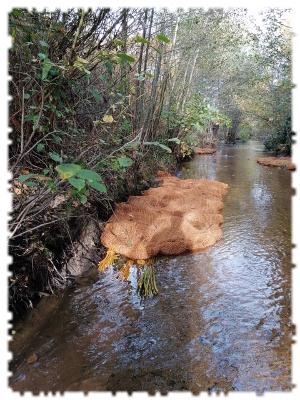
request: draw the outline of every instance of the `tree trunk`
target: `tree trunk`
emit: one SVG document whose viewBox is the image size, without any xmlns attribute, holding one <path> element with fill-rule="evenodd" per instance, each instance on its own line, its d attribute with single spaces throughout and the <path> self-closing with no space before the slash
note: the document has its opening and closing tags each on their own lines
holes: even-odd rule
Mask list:
<svg viewBox="0 0 300 400">
<path fill-rule="evenodd" d="M 126 54 L 127 50 L 127 46 L 126 44 L 128 32 L 127 31 L 127 19 L 128 9 L 124 8 L 122 11 L 122 30 L 121 34 L 122 40 L 124 42 L 122 45 L 122 52 Z M 127 74 L 126 67 L 126 66 L 121 64 L 121 79 L 123 91 L 124 96 L 128 91 L 128 84 L 126 84 L 126 80 L 125 79 Z"/>
<path fill-rule="evenodd" d="M 200 49 L 200 47 L 198 47 L 198 48 L 196 51 L 193 63 L 191 72 L 190 73 L 188 84 L 185 92 L 184 92 L 182 105 L 181 108 L 181 112 L 183 112 L 185 104 L 189 94 L 190 88 L 191 85 L 194 72 L 196 63 L 197 61 Z"/>
<path fill-rule="evenodd" d="M 175 61 L 174 57 L 174 53 L 177 37 L 178 29 L 182 10 L 179 10 L 176 21 L 176 23 L 173 40 L 172 41 L 172 45 L 169 58 L 169 66 L 170 70 L 173 67 L 174 68 L 174 71 L 172 79 L 173 79 L 173 83 L 169 91 L 168 110 L 170 113 L 173 97 L 173 93 L 176 81 L 175 77 L 176 73 L 176 67 L 178 66 L 178 62 L 174 67 L 173 66 L 173 64 Z M 167 124 L 169 130 L 170 127 L 170 118 L 168 115 Z"/>
</svg>

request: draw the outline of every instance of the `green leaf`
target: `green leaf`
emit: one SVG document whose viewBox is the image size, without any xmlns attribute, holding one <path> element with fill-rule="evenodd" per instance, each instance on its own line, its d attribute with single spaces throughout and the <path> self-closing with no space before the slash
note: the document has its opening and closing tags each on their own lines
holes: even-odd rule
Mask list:
<svg viewBox="0 0 300 400">
<path fill-rule="evenodd" d="M 76 173 L 77 177 L 84 179 L 96 181 L 101 181 L 102 179 L 100 175 L 94 171 L 86 169 L 82 169 Z"/>
<path fill-rule="evenodd" d="M 125 42 L 119 39 L 114 39 L 113 42 L 118 46 L 124 45 Z"/>
<path fill-rule="evenodd" d="M 68 179 L 77 174 L 80 169 L 81 169 L 80 165 L 74 164 L 61 164 L 55 167 L 56 170 L 59 174 L 60 179 Z"/>
<path fill-rule="evenodd" d="M 20 10 L 14 9 L 14 11 L 13 9 L 11 13 L 15 16 L 18 17 L 22 17 L 22 12 Z"/>
<path fill-rule="evenodd" d="M 137 148 L 141 143 L 138 141 L 134 141 L 136 142 L 126 143 L 124 146 L 124 147 L 129 148 Z"/>
<path fill-rule="evenodd" d="M 80 190 L 80 194 L 84 194 L 85 196 L 89 196 L 90 193 L 88 189 L 87 190 L 87 186 L 85 186 Z"/>
<path fill-rule="evenodd" d="M 100 79 L 106 81 L 106 82 L 109 81 L 109 78 L 103 74 L 100 74 L 99 77 Z"/>
<path fill-rule="evenodd" d="M 87 197 L 84 195 L 80 193 L 78 193 L 78 197 L 82 204 L 85 204 L 87 201 Z"/>
<path fill-rule="evenodd" d="M 39 58 L 43 60 L 47 57 L 46 54 L 42 53 L 38 53 Z"/>
<path fill-rule="evenodd" d="M 132 166 L 133 162 L 133 160 L 132 159 L 125 156 L 120 156 L 122 157 L 118 158 L 119 165 L 122 167 L 128 167 Z"/>
<path fill-rule="evenodd" d="M 100 94 L 99 96 L 99 94 L 95 89 L 91 88 L 90 91 L 94 97 L 97 103 L 98 103 L 102 102 L 102 98 Z"/>
<path fill-rule="evenodd" d="M 142 143 L 145 145 L 158 145 L 158 142 L 148 142 L 146 141 Z"/>
<path fill-rule="evenodd" d="M 34 177 L 38 175 L 37 174 L 31 173 L 24 175 L 20 175 L 18 178 L 18 179 L 20 183 L 24 183 L 26 180 Z"/>
<path fill-rule="evenodd" d="M 28 181 L 27 183 L 26 181 L 26 186 L 29 186 L 27 187 L 31 186 L 38 187 L 37 183 L 32 181 Z"/>
<path fill-rule="evenodd" d="M 52 181 L 47 181 L 46 184 L 51 190 L 52 193 L 55 193 L 57 191 L 57 187 L 55 183 Z"/>
<path fill-rule="evenodd" d="M 49 47 L 48 43 L 44 42 L 46 41 L 40 40 L 39 42 L 42 47 Z"/>
<path fill-rule="evenodd" d="M 191 126 L 201 133 L 204 131 L 204 127 L 198 124 L 192 123 Z"/>
<path fill-rule="evenodd" d="M 88 75 L 90 75 L 90 71 L 85 68 L 84 66 L 85 64 L 80 61 L 76 60 L 74 63 L 74 67 L 78 68 L 79 70 L 84 72 Z"/>
<path fill-rule="evenodd" d="M 139 43 L 150 44 L 149 40 L 147 40 L 144 38 L 140 36 L 136 36 L 135 41 L 135 43 Z"/>
<path fill-rule="evenodd" d="M 96 181 L 87 181 L 88 185 L 97 190 L 103 193 L 107 193 L 107 190 L 106 186 Z"/>
<path fill-rule="evenodd" d="M 158 146 L 165 150 L 169 153 L 172 153 L 172 150 L 167 146 L 156 141 L 154 142 L 144 142 L 144 145 L 153 145 Z"/>
<path fill-rule="evenodd" d="M 154 78 L 154 75 L 150 73 L 146 73 L 146 76 L 150 78 Z"/>
<path fill-rule="evenodd" d="M 145 77 L 141 75 L 139 75 L 138 77 L 137 75 L 137 80 L 142 81 L 146 80 L 145 79 Z"/>
<path fill-rule="evenodd" d="M 72 177 L 71 176 L 68 180 L 71 184 L 73 186 L 79 191 L 83 188 L 85 187 L 85 181 L 84 179 L 80 179 Z"/>
<path fill-rule="evenodd" d="M 45 145 L 46 144 L 40 143 L 37 145 L 37 151 L 40 152 L 44 149 Z"/>
<path fill-rule="evenodd" d="M 152 46 L 154 50 L 160 54 L 161 56 L 163 54 L 161 50 L 156 48 L 157 47 Z"/>
<path fill-rule="evenodd" d="M 72 203 L 73 202 L 69 201 L 66 208 L 66 216 L 69 217 L 71 213 L 72 207 Z"/>
<path fill-rule="evenodd" d="M 172 153 L 172 150 L 167 146 L 163 144 L 159 143 L 158 142 L 158 146 L 165 150 L 169 153 Z"/>
<path fill-rule="evenodd" d="M 125 60 L 129 62 L 135 62 L 135 58 L 124 53 L 120 53 L 116 55 L 123 60 Z"/>
<path fill-rule="evenodd" d="M 56 143 L 60 144 L 62 141 L 62 139 L 58 136 L 54 134 L 52 135 Z"/>
<path fill-rule="evenodd" d="M 170 142 L 175 142 L 176 144 L 180 144 L 180 140 L 177 138 L 172 138 L 167 140 Z"/>
<path fill-rule="evenodd" d="M 24 95 L 24 99 L 26 99 L 26 100 L 30 98 L 30 94 L 26 93 Z"/>
<path fill-rule="evenodd" d="M 57 153 L 53 152 L 49 152 L 49 156 L 55 161 L 59 162 L 63 162 L 62 161 L 61 155 L 60 157 Z"/>
<path fill-rule="evenodd" d="M 106 60 L 105 65 L 107 69 L 109 74 L 112 76 L 113 72 L 113 68 L 112 64 L 108 61 L 107 62 Z"/>
<path fill-rule="evenodd" d="M 48 74 L 50 70 L 53 65 L 52 61 L 48 58 L 45 58 L 43 63 L 42 74 L 42 80 L 45 80 L 46 79 Z"/>
<path fill-rule="evenodd" d="M 167 37 L 161 34 L 158 34 L 156 37 L 157 39 L 166 43 L 170 43 L 170 39 Z"/>
</svg>

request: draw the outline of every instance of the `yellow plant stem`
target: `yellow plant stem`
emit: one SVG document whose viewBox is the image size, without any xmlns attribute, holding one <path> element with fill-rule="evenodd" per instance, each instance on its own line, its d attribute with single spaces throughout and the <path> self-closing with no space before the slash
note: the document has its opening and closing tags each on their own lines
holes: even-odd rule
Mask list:
<svg viewBox="0 0 300 400">
<path fill-rule="evenodd" d="M 130 267 L 134 264 L 134 260 L 130 260 L 130 258 L 121 268 L 119 272 L 117 274 L 117 278 L 118 278 L 123 281 L 126 281 L 128 279 L 130 272 Z"/>
<path fill-rule="evenodd" d="M 115 249 L 111 247 L 112 248 L 109 248 L 105 257 L 102 261 L 100 261 L 98 265 L 98 269 L 101 271 L 103 271 L 113 265 L 115 257 Z"/>
</svg>

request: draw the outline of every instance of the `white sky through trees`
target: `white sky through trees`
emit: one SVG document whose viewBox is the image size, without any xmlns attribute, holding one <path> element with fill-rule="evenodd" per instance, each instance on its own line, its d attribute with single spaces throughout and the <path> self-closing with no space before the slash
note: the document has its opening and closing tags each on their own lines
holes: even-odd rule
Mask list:
<svg viewBox="0 0 300 400">
<path fill-rule="evenodd" d="M 272 16 L 272 10 L 274 14 L 278 12 L 278 10 L 282 10 L 282 15 L 280 19 L 281 23 L 286 26 L 292 29 L 299 29 L 300 21 L 300 0 L 294 0 L 289 1 L 285 0 L 270 0 L 265 2 L 259 1 L 254 1 L 249 8 L 248 14 L 249 18 L 247 22 L 251 29 L 255 30 L 256 26 L 263 30 L 270 15 Z"/>
</svg>

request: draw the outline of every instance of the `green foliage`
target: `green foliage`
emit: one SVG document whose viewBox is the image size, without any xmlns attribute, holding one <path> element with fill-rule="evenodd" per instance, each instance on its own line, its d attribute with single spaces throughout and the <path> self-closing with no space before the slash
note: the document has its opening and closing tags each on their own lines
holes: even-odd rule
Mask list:
<svg viewBox="0 0 300 400">
<path fill-rule="evenodd" d="M 170 39 L 164 35 L 160 34 L 156 35 L 156 38 L 160 41 L 164 42 L 165 43 L 170 43 Z"/>
<path fill-rule="evenodd" d="M 137 36 L 136 36 L 134 40 L 135 40 L 136 43 L 139 43 L 150 44 L 150 41 L 145 39 L 145 38 L 139 36 L 139 35 Z"/>
<path fill-rule="evenodd" d="M 169 147 L 164 144 L 157 141 L 153 142 L 145 142 L 142 144 L 152 146 L 158 146 L 169 153 L 172 153 L 172 151 Z"/>
<path fill-rule="evenodd" d="M 190 131 L 184 135 L 184 139 L 181 140 L 179 150 L 180 158 L 184 159 L 189 158 L 192 156 L 193 152 L 193 147 L 197 146 L 199 144 L 199 140 L 198 135 L 194 132 Z"/>
<path fill-rule="evenodd" d="M 198 132 L 203 133 L 208 126 L 211 122 L 216 122 L 221 125 L 230 126 L 231 122 L 229 118 L 217 109 L 212 107 L 203 100 L 200 95 L 196 94 L 190 99 L 185 108 L 184 113 L 184 126 L 190 129 L 193 128 L 197 130 Z"/>
<path fill-rule="evenodd" d="M 37 174 L 30 173 L 25 175 L 20 175 L 18 178 L 18 179 L 20 183 L 25 183 L 27 180 L 37 176 Z"/>
<path fill-rule="evenodd" d="M 291 155 L 292 145 L 292 137 L 293 133 L 291 127 L 291 119 L 289 116 L 285 121 L 281 128 L 279 129 L 268 137 L 264 142 L 265 148 L 270 151 L 274 152 L 275 154 L 280 153 L 287 155 Z"/>
<path fill-rule="evenodd" d="M 284 139 L 283 137 L 280 137 L 280 135 L 274 134 L 272 135 L 271 135 L 264 141 L 264 145 L 266 149 L 267 150 L 276 152 L 276 150 L 281 143 Z"/>
<path fill-rule="evenodd" d="M 187 132 L 191 130 L 194 130 L 200 134 L 201 134 L 209 127 L 212 122 L 216 122 L 220 125 L 231 126 L 231 122 L 229 118 L 218 110 L 212 107 L 205 102 L 203 100 L 197 93 L 189 100 L 182 114 L 176 112 L 170 111 L 164 111 L 162 114 L 162 118 L 166 120 L 170 119 L 170 130 L 173 131 L 178 127 L 183 131 Z"/>
<path fill-rule="evenodd" d="M 240 126 L 240 130 L 239 135 L 242 140 L 245 141 L 249 140 L 253 131 L 253 129 L 251 125 L 247 123 L 241 123 Z"/>
<path fill-rule="evenodd" d="M 59 175 L 59 178 L 63 180 L 67 180 L 76 190 L 73 189 L 71 193 L 74 197 L 78 198 L 83 204 L 85 204 L 90 193 L 87 188 L 89 186 L 102 193 L 107 193 L 107 188 L 102 182 L 102 178 L 99 174 L 94 171 L 86 169 L 82 169 L 80 165 L 76 164 L 62 164 L 55 167 Z"/>
<path fill-rule="evenodd" d="M 132 166 L 133 162 L 133 160 L 128 157 L 124 156 L 122 156 L 118 158 L 119 165 L 122 167 L 128 167 Z"/>
<path fill-rule="evenodd" d="M 126 54 L 120 53 L 116 55 L 121 59 L 122 60 L 123 60 L 127 61 L 131 63 L 135 62 L 135 58 Z"/>
<path fill-rule="evenodd" d="M 178 150 L 175 152 L 180 159 L 189 158 L 193 153 L 193 147 L 203 144 L 204 141 L 207 145 L 211 144 L 212 138 L 212 124 L 223 125 L 230 127 L 231 125 L 231 120 L 217 109 L 211 107 L 203 100 L 199 94 L 196 94 L 189 99 L 182 114 L 174 111 L 163 111 L 162 116 L 164 120 L 169 122 L 169 131 L 172 132 L 179 130 L 179 137 L 176 141 L 179 146 Z"/>
</svg>

